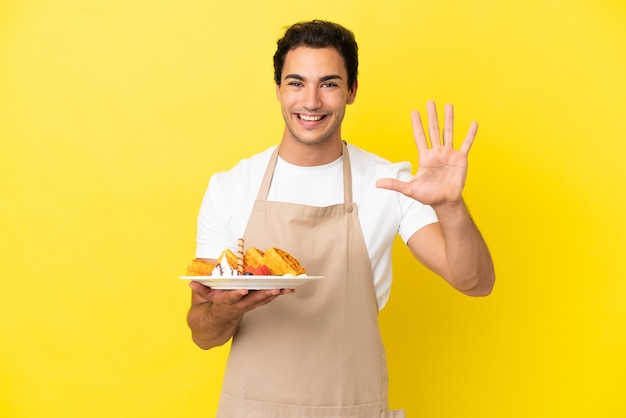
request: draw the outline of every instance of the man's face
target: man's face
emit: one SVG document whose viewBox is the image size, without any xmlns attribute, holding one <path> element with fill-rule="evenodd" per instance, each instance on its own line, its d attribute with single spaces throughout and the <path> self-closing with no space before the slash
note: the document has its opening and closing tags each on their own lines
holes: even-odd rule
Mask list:
<svg viewBox="0 0 626 418">
<path fill-rule="evenodd" d="M 299 47 L 290 51 L 286 55 L 281 77 L 281 84 L 276 87 L 277 95 L 286 125 L 285 139 L 291 139 L 307 145 L 319 144 L 329 139 L 341 140 L 340 128 L 345 113 L 346 105 L 354 102 L 357 88 L 349 89 L 346 68 L 343 58 L 335 48 L 318 48 Z"/>
</svg>

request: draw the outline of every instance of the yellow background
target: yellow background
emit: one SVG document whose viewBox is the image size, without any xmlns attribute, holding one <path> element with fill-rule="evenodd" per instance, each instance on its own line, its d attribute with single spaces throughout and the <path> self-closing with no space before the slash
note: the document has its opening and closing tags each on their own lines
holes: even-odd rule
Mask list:
<svg viewBox="0 0 626 418">
<path fill-rule="evenodd" d="M 624 158 L 626 151 L 626 6 L 622 0 L 504 2 L 495 0 L 296 2 L 105 0 L 5 0 L 0 3 L 0 343 L 0 417 L 213 417 L 228 347 L 203 352 L 192 345 L 185 322 L 190 290 L 178 278 L 194 253 L 196 215 L 209 175 L 279 141 L 283 124 L 273 89 L 271 57 L 283 26 L 302 19 L 323 18 L 339 21 L 355 31 L 361 52 L 360 90 L 343 126 L 345 139 L 393 160 L 416 160 L 408 113 L 431 99 L 455 103 L 459 137 L 474 118 L 482 124 L 470 160 L 466 200 L 493 252 L 499 281 L 491 297 L 477 300 L 460 295 L 418 265 L 399 242 L 394 248 L 396 278 L 390 303 L 380 316 L 390 364 L 391 406 L 406 408 L 409 417 L 626 417 L 626 306 Z"/>
</svg>

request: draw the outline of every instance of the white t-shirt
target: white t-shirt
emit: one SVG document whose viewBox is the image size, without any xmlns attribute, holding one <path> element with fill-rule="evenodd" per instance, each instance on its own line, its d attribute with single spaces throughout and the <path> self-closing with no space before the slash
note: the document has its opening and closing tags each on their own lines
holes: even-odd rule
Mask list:
<svg viewBox="0 0 626 418">
<path fill-rule="evenodd" d="M 410 163 L 391 163 L 375 155 L 348 144 L 353 186 L 353 199 L 357 206 L 359 219 L 371 263 L 379 310 L 388 300 L 392 281 L 391 260 L 391 248 L 396 234 L 400 235 L 405 242 L 419 229 L 438 220 L 433 209 L 397 192 L 375 188 L 376 180 L 389 177 L 407 181 L 412 175 Z M 231 170 L 214 174 L 210 180 L 199 212 L 196 258 L 217 258 L 226 247 L 236 251 L 237 238 L 242 237 L 271 155 L 276 147 L 272 147 L 259 154 L 241 161 Z M 293 166 L 279 157 L 277 163 L 267 200 L 295 203 L 311 206 L 325 207 L 343 202 L 343 157 L 329 164 L 312 167 Z"/>
</svg>

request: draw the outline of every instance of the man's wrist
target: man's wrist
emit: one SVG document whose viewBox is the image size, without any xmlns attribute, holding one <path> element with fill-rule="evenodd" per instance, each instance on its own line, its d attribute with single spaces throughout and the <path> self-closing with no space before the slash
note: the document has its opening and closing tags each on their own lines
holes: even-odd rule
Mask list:
<svg viewBox="0 0 626 418">
<path fill-rule="evenodd" d="M 432 207 L 438 215 L 447 216 L 453 216 L 460 213 L 467 212 L 467 209 L 463 199 L 461 199 L 454 201 L 449 201 L 434 205 Z"/>
<path fill-rule="evenodd" d="M 450 228 L 463 228 L 467 225 L 468 221 L 471 222 L 471 218 L 468 210 L 462 198 L 458 201 L 452 202 L 448 202 L 438 205 L 432 205 L 441 226 L 447 229 Z"/>
</svg>

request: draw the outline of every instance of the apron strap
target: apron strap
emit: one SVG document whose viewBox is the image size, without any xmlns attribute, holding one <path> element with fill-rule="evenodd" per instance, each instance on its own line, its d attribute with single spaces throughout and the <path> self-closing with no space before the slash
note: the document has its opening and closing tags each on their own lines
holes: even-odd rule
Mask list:
<svg viewBox="0 0 626 418">
<path fill-rule="evenodd" d="M 343 168 L 343 176 L 344 200 L 344 204 L 348 212 L 352 211 L 353 198 L 352 193 L 352 183 L 351 168 L 350 161 L 348 153 L 347 144 L 345 141 L 342 141 Z"/>
<path fill-rule="evenodd" d="M 277 146 L 271 156 L 268 165 L 264 174 L 262 182 L 256 200 L 266 200 L 269 193 L 269 190 L 273 176 L 274 171 L 277 161 L 279 146 Z"/>
</svg>

